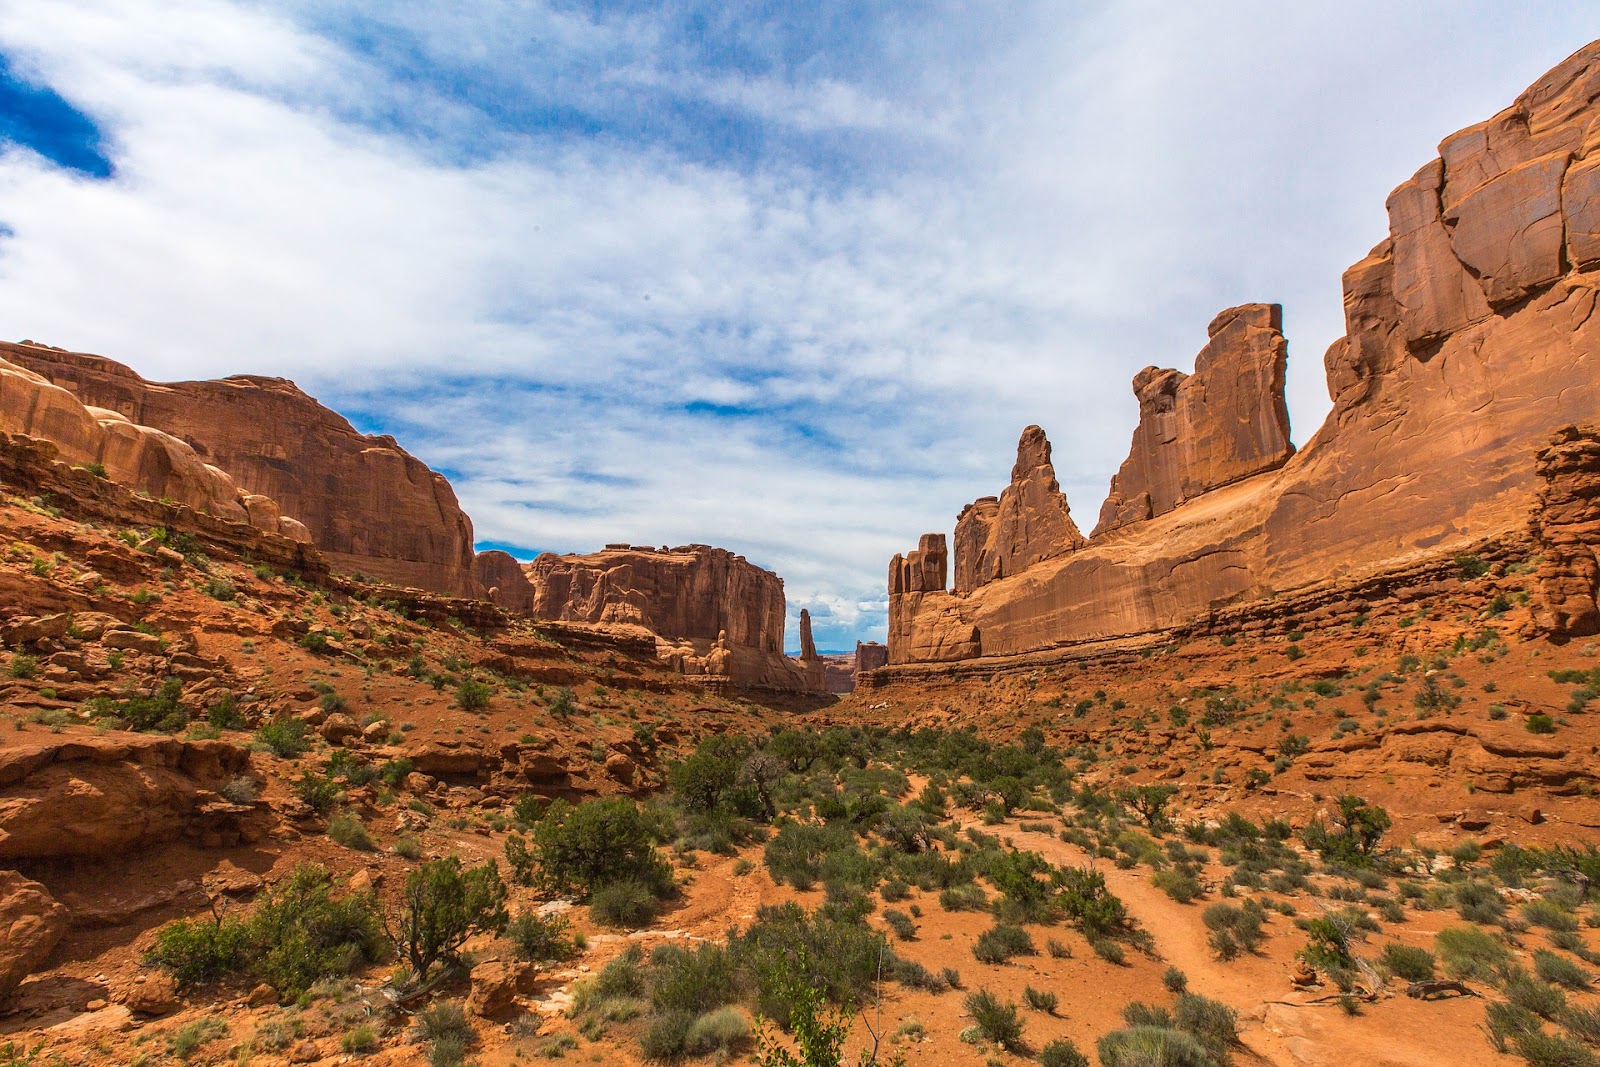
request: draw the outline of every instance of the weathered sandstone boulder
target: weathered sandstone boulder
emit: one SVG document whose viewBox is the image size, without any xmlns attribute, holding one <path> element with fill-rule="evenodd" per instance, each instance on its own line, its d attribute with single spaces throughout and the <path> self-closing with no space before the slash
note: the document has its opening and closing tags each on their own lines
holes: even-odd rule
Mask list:
<svg viewBox="0 0 1600 1067">
<path fill-rule="evenodd" d="M 191 448 L 201 462 L 224 471 L 247 493 L 271 498 L 282 512 L 300 521 L 336 571 L 364 574 L 389 583 L 462 597 L 483 595 L 474 571 L 472 526 L 446 480 L 400 448 L 392 437 L 360 435 L 347 421 L 284 379 L 239 375 L 219 380 L 154 384 L 110 359 L 28 344 L 0 344 L 0 358 L 39 374 L 87 404 L 143 426 L 154 427 Z"/>
<path fill-rule="evenodd" d="M 1537 454 L 1538 472 L 1541 479 L 1532 521 L 1533 535 L 1543 550 L 1538 573 L 1538 593 L 1534 603 L 1535 623 L 1556 638 L 1600 634 L 1600 558 L 1600 429 L 1570 426 L 1558 432 L 1550 445 Z"/>
<path fill-rule="evenodd" d="M 110 733 L 59 738 L 0 749 L 0 862 L 55 857 L 109 857 L 138 846 L 188 836 L 204 842 L 237 843 L 251 835 L 246 812 L 221 801 L 215 791 L 247 770 L 251 754 L 222 740 L 184 740 L 146 735 Z"/>
<path fill-rule="evenodd" d="M 25 878 L 15 871 L 0 870 L 0 1001 L 14 991 L 21 981 L 44 963 L 69 926 L 67 909 L 53 898 L 44 886 Z"/>
<path fill-rule="evenodd" d="M 1009 485 L 998 498 L 982 498 L 964 510 L 958 518 L 954 541 L 954 591 L 965 594 L 992 580 L 1015 573 L 1038 562 L 1066 554 L 1084 545 L 1085 540 L 1071 517 L 1066 497 L 1061 492 L 1051 460 L 1051 446 L 1042 428 L 1030 425 L 1022 433 Z"/>
<path fill-rule="evenodd" d="M 1283 389 L 1287 355 L 1279 305 L 1253 304 L 1222 311 L 1208 326 L 1209 341 L 1197 357 L 1193 376 L 1148 366 L 1133 379 L 1141 415 L 1129 456 L 1113 480 L 1095 535 L 1166 513 L 1186 500 L 1259 473 L 1281 467 L 1293 453 Z"/>
</svg>

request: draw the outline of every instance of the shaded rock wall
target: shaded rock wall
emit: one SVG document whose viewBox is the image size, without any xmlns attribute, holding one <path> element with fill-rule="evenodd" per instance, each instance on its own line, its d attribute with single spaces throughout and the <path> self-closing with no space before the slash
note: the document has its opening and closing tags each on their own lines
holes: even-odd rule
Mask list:
<svg viewBox="0 0 1600 1067">
<path fill-rule="evenodd" d="M 0 357 L 26 368 L 73 392 L 84 404 L 118 413 L 134 423 L 155 427 L 188 445 L 205 462 L 223 470 L 248 491 L 268 498 L 303 523 L 334 570 L 367 575 L 387 583 L 463 597 L 484 595 L 474 571 L 472 526 L 446 480 L 400 448 L 392 437 L 360 435 L 346 420 L 283 379 L 237 376 L 215 381 L 152 383 L 112 360 L 39 346 L 0 344 Z"/>
<path fill-rule="evenodd" d="M 508 553 L 496 549 L 476 554 L 474 561 L 475 576 L 493 602 L 510 611 L 533 613 L 534 589 L 523 570 L 523 564 Z"/>
<path fill-rule="evenodd" d="M 1280 339 L 1271 307 L 1257 304 L 1213 322 L 1206 376 L 1141 375 L 1141 427 L 1095 535 L 1085 547 L 960 594 L 946 593 L 917 553 L 890 566 L 890 664 L 946 662 L 979 656 L 1007 656 L 1170 630 L 1323 585 L 1355 585 L 1494 538 L 1522 539 L 1539 484 L 1534 457 L 1559 427 L 1592 419 L 1600 406 L 1600 324 L 1593 315 L 1600 281 L 1600 205 L 1593 160 L 1600 160 L 1600 42 L 1566 60 L 1494 119 L 1445 139 L 1440 156 L 1389 197 L 1390 235 L 1343 277 L 1347 332 L 1324 357 L 1333 409 L 1311 442 L 1275 469 L 1288 447 L 1275 444 L 1282 385 Z M 1233 412 L 1238 435 L 1208 434 L 1226 461 L 1188 466 L 1181 440 L 1207 420 L 1178 419 L 1181 391 L 1199 378 L 1205 386 L 1204 412 Z M 1214 373 L 1239 350 L 1248 353 L 1243 387 Z"/>
</svg>

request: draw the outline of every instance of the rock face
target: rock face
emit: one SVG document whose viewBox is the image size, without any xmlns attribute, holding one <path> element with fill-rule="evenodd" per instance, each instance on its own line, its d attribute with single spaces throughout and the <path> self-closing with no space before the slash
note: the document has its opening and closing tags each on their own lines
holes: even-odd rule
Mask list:
<svg viewBox="0 0 1600 1067">
<path fill-rule="evenodd" d="M 886 645 L 875 642 L 862 642 L 858 641 L 856 646 L 854 668 L 856 673 L 873 670 L 888 664 L 889 660 L 889 651 Z"/>
<path fill-rule="evenodd" d="M 1281 467 L 1293 453 L 1283 391 L 1287 356 L 1279 305 L 1253 304 L 1229 309 L 1216 316 L 1208 328 L 1209 341 L 1196 358 L 1194 375 L 1147 366 L 1132 383 L 1141 414 L 1129 456 L 1115 477 L 1094 534 L 1167 513 L 1186 500 L 1250 476 Z"/>
<path fill-rule="evenodd" d="M 1600 558 L 1600 429 L 1572 426 L 1559 430 L 1550 445 L 1538 453 L 1538 472 L 1542 480 L 1533 514 L 1533 533 L 1542 550 L 1534 612 L 1536 624 L 1557 639 L 1600 633 Z"/>
<path fill-rule="evenodd" d="M 565 622 L 630 625 L 645 628 L 658 637 L 658 656 L 682 673 L 726 679 L 734 685 L 804 691 L 809 685 L 800 666 L 783 654 L 785 603 L 782 578 L 727 550 L 704 545 L 660 548 L 614 544 L 597 553 L 568 555 L 542 554 L 524 567 L 533 591 L 531 614 L 539 618 Z"/>
<path fill-rule="evenodd" d="M 15 871 L 0 871 L 0 1001 L 15 990 L 22 980 L 43 964 L 68 929 L 67 909 L 53 898 L 44 886 L 23 877 Z"/>
<path fill-rule="evenodd" d="M 119 413 L 85 406 L 72 392 L 3 357 L 28 346 L 0 346 L 0 430 L 51 442 L 64 462 L 82 466 L 100 464 L 109 480 L 159 499 L 169 499 L 222 520 L 246 525 L 301 541 L 310 540 L 305 527 L 280 509 L 271 498 L 242 490 L 226 472 L 206 463 L 189 445 L 159 430 L 133 422 Z"/>
<path fill-rule="evenodd" d="M 561 621 L 628 623 L 642 626 L 661 636 L 713 640 L 724 630 L 733 645 L 782 654 L 785 606 L 782 578 L 726 550 L 699 544 L 663 550 L 615 544 L 600 552 L 582 555 L 542 554 L 524 568 L 533 589 L 532 613 L 537 617 Z"/>
<path fill-rule="evenodd" d="M 15 746 L 0 752 L 0 863 L 59 857 L 108 857 L 148 843 L 190 836 L 204 843 L 234 844 L 248 837 L 247 811 L 223 801 L 214 791 L 249 768 L 249 753 L 221 740 L 188 741 L 137 734 L 107 734 L 102 736 Z"/>
<path fill-rule="evenodd" d="M 958 518 L 954 541 L 955 591 L 966 594 L 988 582 L 1018 572 L 1038 562 L 1064 555 L 1086 543 L 1071 516 L 1066 498 L 1061 491 L 1051 461 L 1051 446 L 1042 428 L 1030 425 L 1022 434 L 1009 485 L 998 498 L 982 498 L 962 511 Z"/>
<path fill-rule="evenodd" d="M 1534 458 L 1559 428 L 1592 420 L 1600 405 L 1600 237 L 1600 46 L 1597 41 L 1561 64 L 1495 118 L 1445 139 L 1436 158 L 1389 197 L 1389 235 L 1343 277 L 1347 334 L 1331 346 L 1324 360 L 1334 410 L 1309 444 L 1291 457 L 1282 413 L 1283 344 L 1274 307 L 1256 304 L 1219 315 L 1193 375 L 1148 370 L 1140 375 L 1141 426 L 1089 544 L 958 594 L 942 593 L 942 553 L 924 549 L 890 566 L 890 665 L 1015 656 L 1205 624 L 1211 618 L 1419 568 L 1490 539 L 1522 540 L 1541 483 Z M 1587 564 L 1577 550 L 1552 564 L 1551 617 L 1584 627 Z M 1581 509 L 1552 488 L 1546 505 L 1555 542 L 1585 522 L 1557 517 Z M 1552 472 L 1589 461 L 1569 451 L 1546 462 Z"/>
<path fill-rule="evenodd" d="M 522 564 L 508 553 L 496 550 L 476 554 L 474 562 L 475 572 L 478 581 L 484 588 L 492 601 L 508 610 L 531 613 L 534 605 L 534 590 L 522 568 Z"/>
<path fill-rule="evenodd" d="M 82 403 L 159 430 L 188 446 L 203 462 L 223 471 L 246 492 L 275 501 L 281 512 L 299 519 L 335 571 L 364 574 L 389 583 L 462 597 L 483 596 L 474 570 L 472 526 L 446 480 L 400 448 L 392 437 L 360 435 L 347 421 L 285 380 L 239 375 L 215 381 L 152 383 L 112 360 L 33 345 L 0 345 L 0 358 L 32 371 L 76 395 Z"/>
</svg>

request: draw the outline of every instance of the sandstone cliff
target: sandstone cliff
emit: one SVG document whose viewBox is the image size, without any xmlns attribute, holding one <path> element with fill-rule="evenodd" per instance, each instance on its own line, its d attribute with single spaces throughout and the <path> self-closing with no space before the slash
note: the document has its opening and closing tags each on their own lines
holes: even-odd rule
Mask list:
<svg viewBox="0 0 1600 1067">
<path fill-rule="evenodd" d="M 1533 514 L 1533 534 L 1543 551 L 1538 573 L 1538 594 L 1533 605 L 1536 624 L 1556 638 L 1600 634 L 1600 560 L 1596 560 L 1600 545 L 1600 429 L 1571 426 L 1559 431 L 1550 445 L 1538 454 L 1538 471 L 1542 480 Z"/>
<path fill-rule="evenodd" d="M 798 661 L 800 670 L 804 679 L 806 690 L 812 692 L 828 692 L 827 666 L 818 654 L 813 637 L 811 620 L 808 609 L 802 609 L 799 618 L 799 632 L 801 647 L 801 653 Z"/>
<path fill-rule="evenodd" d="M 1559 427 L 1590 420 L 1600 407 L 1600 325 L 1594 314 L 1600 271 L 1600 105 L 1599 41 L 1560 64 L 1496 117 L 1445 139 L 1439 155 L 1388 198 L 1390 235 L 1343 277 L 1347 332 L 1324 357 L 1333 410 L 1312 441 L 1292 457 L 1281 412 L 1284 348 L 1274 307 L 1254 304 L 1219 315 L 1193 375 L 1148 370 L 1139 376 L 1141 423 L 1095 534 L 1086 546 L 957 595 L 929 565 L 929 545 L 890 566 L 891 664 L 1008 656 L 1201 624 L 1218 613 L 1407 568 L 1490 538 L 1523 538 L 1539 482 L 1534 457 Z"/>
<path fill-rule="evenodd" d="M 615 544 L 597 553 L 562 555 L 543 553 L 523 568 L 533 589 L 531 613 L 539 618 L 568 622 L 622 624 L 641 627 L 662 638 L 662 657 L 684 673 L 724 676 L 739 685 L 798 690 L 809 688 L 799 667 L 783 653 L 785 602 L 782 578 L 724 549 L 699 544 L 663 549 Z"/>
<path fill-rule="evenodd" d="M 999 577 L 1016 573 L 1035 563 L 1071 552 L 1085 543 L 1073 519 L 1051 462 L 1051 446 L 1040 426 L 1030 426 L 1023 431 L 1010 483 L 998 498 L 983 498 L 965 508 L 958 518 L 954 543 L 955 590 L 963 594 Z"/>
<path fill-rule="evenodd" d="M 226 472 L 204 462 L 188 444 L 150 426 L 136 424 L 117 412 L 85 406 L 76 395 L 15 363 L 0 357 L 0 432 L 16 433 L 50 442 L 63 462 L 86 467 L 99 466 L 109 480 L 156 498 L 174 501 L 224 521 L 251 525 L 259 530 L 301 541 L 310 540 L 306 528 L 295 518 L 283 514 L 274 499 L 242 490 Z"/>
<path fill-rule="evenodd" d="M 1141 411 L 1130 454 L 1113 480 L 1094 534 L 1167 513 L 1184 501 L 1258 473 L 1281 467 L 1293 453 L 1284 394 L 1287 344 L 1281 330 L 1281 306 L 1255 304 L 1224 310 L 1208 326 L 1209 341 L 1196 358 L 1194 375 L 1147 366 L 1132 383 Z"/>
<path fill-rule="evenodd" d="M 307 527 L 313 540 L 336 571 L 364 574 L 388 583 L 464 597 L 483 595 L 474 571 L 472 526 L 446 480 L 400 448 L 392 437 L 359 435 L 343 417 L 328 409 L 286 380 L 249 376 L 210 381 L 152 383 L 109 359 L 29 344 L 0 344 L 0 358 L 32 371 L 71 392 L 83 403 L 170 434 L 250 493 L 268 498 Z M 48 429 L 39 435 L 58 441 L 58 430 Z"/>
</svg>

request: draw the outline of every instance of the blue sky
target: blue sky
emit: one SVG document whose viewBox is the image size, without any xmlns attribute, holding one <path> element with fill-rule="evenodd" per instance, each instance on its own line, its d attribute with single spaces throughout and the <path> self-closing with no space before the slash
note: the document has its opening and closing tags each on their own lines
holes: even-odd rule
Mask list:
<svg viewBox="0 0 1600 1067">
<path fill-rule="evenodd" d="M 1304 442 L 1327 411 L 1320 355 L 1341 330 L 1339 273 L 1383 236 L 1385 194 L 1429 158 L 1445 133 L 1488 116 L 1594 33 L 1580 5 L 1145 3 L 448 3 L 0 0 L 0 333 L 111 355 L 153 378 L 280 374 L 448 473 L 486 546 L 582 551 L 610 542 L 723 544 L 784 575 L 792 614 L 808 606 L 825 649 L 883 635 L 885 564 L 926 530 L 949 530 L 962 504 L 1002 488 L 1022 426 L 1044 425 L 1076 517 L 1090 527 L 1137 417 L 1128 382 L 1147 363 L 1188 368 L 1217 309 L 1257 299 L 1284 303 L 1295 439 Z"/>
</svg>

